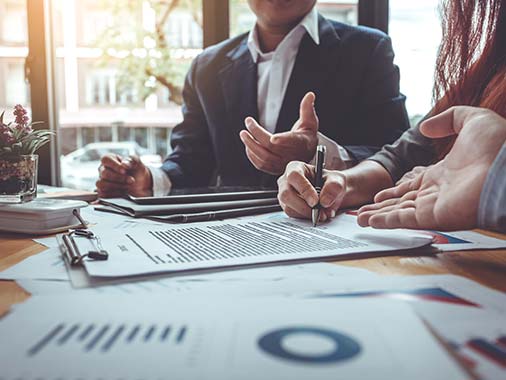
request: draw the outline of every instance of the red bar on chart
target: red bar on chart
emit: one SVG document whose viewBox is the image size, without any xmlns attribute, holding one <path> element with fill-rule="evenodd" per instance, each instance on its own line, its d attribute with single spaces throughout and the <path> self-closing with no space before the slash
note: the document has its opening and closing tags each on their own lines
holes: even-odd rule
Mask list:
<svg viewBox="0 0 506 380">
<path fill-rule="evenodd" d="M 496 364 L 506 369 L 506 349 L 504 349 L 499 346 L 489 342 L 485 339 L 477 338 L 478 339 L 473 339 L 468 342 L 467 346 Z"/>
</svg>

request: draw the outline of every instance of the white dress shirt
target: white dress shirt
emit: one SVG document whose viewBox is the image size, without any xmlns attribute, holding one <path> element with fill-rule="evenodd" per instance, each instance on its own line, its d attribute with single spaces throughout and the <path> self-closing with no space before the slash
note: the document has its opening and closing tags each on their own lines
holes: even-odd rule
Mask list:
<svg viewBox="0 0 506 380">
<path fill-rule="evenodd" d="M 248 36 L 247 45 L 253 60 L 257 65 L 258 76 L 257 81 L 257 100 L 259 115 L 259 122 L 269 133 L 275 133 L 278 117 L 292 72 L 301 41 L 307 32 L 316 44 L 320 44 L 318 22 L 318 13 L 314 7 L 295 28 L 291 30 L 274 51 L 265 53 L 261 50 L 256 25 L 250 32 Z M 318 133 L 318 143 L 326 146 L 327 150 L 325 165 L 327 169 L 344 169 L 352 163 L 350 156 L 345 149 L 322 134 Z M 155 196 L 169 194 L 171 187 L 171 182 L 167 175 L 159 168 L 150 168 L 153 179 L 153 192 Z"/>
</svg>

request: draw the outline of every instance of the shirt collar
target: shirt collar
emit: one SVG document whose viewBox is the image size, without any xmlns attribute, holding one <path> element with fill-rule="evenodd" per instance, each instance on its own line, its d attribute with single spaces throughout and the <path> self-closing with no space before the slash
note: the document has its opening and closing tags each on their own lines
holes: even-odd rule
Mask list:
<svg viewBox="0 0 506 380">
<path fill-rule="evenodd" d="M 315 6 L 301 21 L 297 26 L 292 29 L 285 39 L 292 35 L 293 31 L 300 28 L 304 28 L 313 40 L 317 46 L 320 42 L 318 23 L 318 13 Z M 247 43 L 248 48 L 252 56 L 254 62 L 257 63 L 259 55 L 266 54 L 261 51 L 259 42 L 257 29 L 256 24 L 249 33 Z"/>
</svg>

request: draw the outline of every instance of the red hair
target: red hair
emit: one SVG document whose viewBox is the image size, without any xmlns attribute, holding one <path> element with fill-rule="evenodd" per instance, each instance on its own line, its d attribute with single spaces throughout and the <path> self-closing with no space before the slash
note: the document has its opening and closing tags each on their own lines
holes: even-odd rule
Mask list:
<svg viewBox="0 0 506 380">
<path fill-rule="evenodd" d="M 504 78 L 506 66 L 506 0 L 443 0 L 442 4 L 443 38 L 436 63 L 434 94 L 435 105 L 434 110 L 438 113 L 454 105 L 485 106 L 483 102 L 496 112 L 506 117 L 506 79 Z"/>
<path fill-rule="evenodd" d="M 433 93 L 434 107 L 430 114 L 435 115 L 455 105 L 463 105 L 476 106 L 489 108 L 506 118 L 506 0 L 443 0 L 441 6 L 443 39 L 440 46 L 436 63 L 435 84 Z M 446 153 L 453 143 L 454 139 L 443 139 L 435 144 L 441 153 Z"/>
</svg>

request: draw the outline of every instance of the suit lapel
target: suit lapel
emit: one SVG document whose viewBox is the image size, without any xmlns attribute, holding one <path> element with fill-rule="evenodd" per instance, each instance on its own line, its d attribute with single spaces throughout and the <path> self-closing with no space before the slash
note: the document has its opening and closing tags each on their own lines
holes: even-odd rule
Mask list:
<svg viewBox="0 0 506 380">
<path fill-rule="evenodd" d="M 318 113 L 318 101 L 319 95 L 322 95 L 322 88 L 326 80 L 331 73 L 335 73 L 339 57 L 339 45 L 340 39 L 331 23 L 320 15 L 319 18 L 319 27 L 320 43 L 318 46 L 307 33 L 302 40 L 299 49 L 293 69 L 286 91 L 278 119 L 276 129 L 276 133 L 289 131 L 297 120 L 299 116 L 300 103 L 302 99 L 307 92 L 312 91 L 316 94 L 316 102 L 315 106 Z"/>
<path fill-rule="evenodd" d="M 218 75 L 222 88 L 226 112 L 226 118 L 233 124 L 232 130 L 237 132 L 244 128 L 244 117 L 251 116 L 258 119 L 257 92 L 257 71 L 256 66 L 247 47 L 246 38 L 233 50 L 227 56 L 229 62 L 220 71 Z"/>
</svg>

